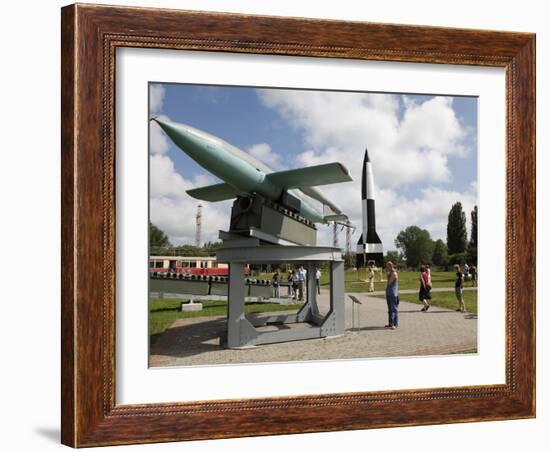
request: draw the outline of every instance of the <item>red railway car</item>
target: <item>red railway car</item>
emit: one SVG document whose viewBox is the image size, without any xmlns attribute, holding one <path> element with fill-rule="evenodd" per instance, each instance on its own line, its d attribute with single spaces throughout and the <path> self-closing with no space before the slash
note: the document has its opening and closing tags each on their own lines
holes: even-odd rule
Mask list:
<svg viewBox="0 0 550 452">
<path fill-rule="evenodd" d="M 179 274 L 212 275 L 228 275 L 228 265 L 224 263 L 218 263 L 215 257 L 176 256 L 150 256 L 149 263 L 149 268 L 150 272 L 162 273 L 167 272 Z M 250 271 L 248 267 L 244 270 L 248 276 Z"/>
</svg>

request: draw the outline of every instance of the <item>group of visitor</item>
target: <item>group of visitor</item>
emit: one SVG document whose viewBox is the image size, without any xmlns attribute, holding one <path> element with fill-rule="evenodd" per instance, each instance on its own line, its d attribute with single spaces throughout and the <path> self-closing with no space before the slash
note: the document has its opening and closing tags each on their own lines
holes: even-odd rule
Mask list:
<svg viewBox="0 0 550 452">
<path fill-rule="evenodd" d="M 477 284 L 477 269 L 474 265 L 470 266 L 466 263 L 465 264 L 463 268 L 464 280 L 466 281 L 470 281 L 472 286 L 476 286 Z"/>
<path fill-rule="evenodd" d="M 302 266 L 300 266 L 290 270 L 287 276 L 288 296 L 297 301 L 304 301 L 305 287 L 307 279 L 307 270 Z M 282 281 L 282 276 L 280 270 L 277 269 L 272 278 L 272 283 L 274 291 L 274 298 L 280 298 L 280 288 Z M 315 277 L 317 294 L 320 294 L 320 285 L 321 271 L 317 268 L 315 268 Z"/>
<path fill-rule="evenodd" d="M 386 265 L 386 298 L 388 310 L 388 322 L 384 328 L 395 329 L 398 327 L 398 320 L 399 316 L 398 309 L 399 301 L 398 274 L 393 262 L 388 261 Z M 477 274 L 476 267 L 465 264 L 463 273 L 458 264 L 454 265 L 455 277 L 455 294 L 458 304 L 457 312 L 465 312 L 465 308 L 463 294 L 463 288 L 465 279 L 471 280 L 473 285 L 477 283 Z M 287 278 L 289 290 L 289 295 L 292 299 L 300 302 L 304 302 L 305 285 L 307 278 L 307 271 L 302 265 L 289 271 Z M 419 280 L 420 284 L 418 296 L 423 305 L 420 311 L 427 312 L 430 308 L 430 304 L 432 287 L 431 266 L 427 264 L 420 266 L 420 275 Z M 278 268 L 272 279 L 274 290 L 274 297 L 280 298 L 280 287 L 282 280 L 282 276 Z M 374 270 L 372 266 L 369 266 L 367 275 L 369 283 L 368 292 L 374 292 Z M 318 294 L 320 294 L 320 282 L 321 272 L 317 267 L 315 271 L 316 289 Z"/>
<path fill-rule="evenodd" d="M 393 263 L 389 260 L 386 265 L 387 280 L 386 289 L 386 298 L 388 310 L 388 323 L 384 328 L 396 329 L 398 326 L 398 308 L 399 302 L 398 279 L 398 275 Z M 454 265 L 455 277 L 455 295 L 458 305 L 457 312 L 465 312 L 465 307 L 463 293 L 463 288 L 465 279 L 472 281 L 472 285 L 477 284 L 477 271 L 475 266 L 469 267 L 466 263 L 462 272 L 459 264 Z M 432 297 L 431 293 L 432 289 L 431 269 L 430 265 L 421 265 L 420 270 L 420 276 L 419 280 L 420 284 L 418 296 L 423 305 L 421 312 L 427 312 L 430 307 L 429 301 Z M 369 269 L 369 292 L 374 290 L 371 286 L 371 276 L 372 268 Z"/>
</svg>

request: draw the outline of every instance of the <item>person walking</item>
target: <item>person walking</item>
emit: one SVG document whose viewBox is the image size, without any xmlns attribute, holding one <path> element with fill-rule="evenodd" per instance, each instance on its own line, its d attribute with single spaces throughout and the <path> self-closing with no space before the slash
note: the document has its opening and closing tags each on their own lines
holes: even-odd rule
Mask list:
<svg viewBox="0 0 550 452">
<path fill-rule="evenodd" d="M 304 299 L 304 288 L 306 277 L 306 272 L 302 265 L 300 266 L 297 273 L 298 291 L 298 301 L 303 301 Z"/>
<path fill-rule="evenodd" d="M 292 275 L 293 271 L 289 269 L 287 277 L 288 289 L 288 297 L 292 297 L 293 293 L 292 284 Z"/>
<path fill-rule="evenodd" d="M 291 270 L 290 279 L 292 291 L 292 299 L 295 300 L 297 299 L 298 289 L 298 273 L 296 269 Z"/>
<path fill-rule="evenodd" d="M 274 297 L 276 298 L 280 298 L 280 290 L 281 274 L 279 269 L 277 269 L 272 278 L 272 282 L 274 291 Z"/>
<path fill-rule="evenodd" d="M 476 286 L 477 284 L 477 270 L 476 266 L 472 265 L 472 266 L 470 269 L 471 278 L 472 286 Z"/>
<path fill-rule="evenodd" d="M 320 283 L 321 273 L 319 269 L 320 268 L 316 268 L 315 273 L 316 282 L 317 294 L 320 295 Z"/>
<path fill-rule="evenodd" d="M 465 312 L 465 309 L 463 296 L 463 292 L 464 274 L 462 273 L 458 264 L 455 264 L 454 267 L 456 279 L 455 280 L 455 294 L 457 301 L 459 305 L 458 309 L 455 310 L 458 312 Z"/>
<path fill-rule="evenodd" d="M 430 291 L 431 287 L 429 283 L 429 274 L 426 268 L 423 264 L 420 268 L 420 280 L 419 299 L 423 304 L 421 311 L 426 312 L 430 307 L 430 306 L 427 300 L 431 300 L 431 293 Z"/>
<path fill-rule="evenodd" d="M 398 290 L 398 276 L 396 272 L 392 262 L 388 261 L 386 265 L 387 280 L 386 291 L 386 297 L 388 309 L 388 324 L 384 326 L 387 328 L 396 329 L 398 326 L 398 305 L 399 301 Z"/>
<path fill-rule="evenodd" d="M 374 270 L 372 266 L 369 266 L 368 276 L 368 280 L 369 284 L 368 292 L 374 292 L 374 281 L 375 275 Z"/>
</svg>

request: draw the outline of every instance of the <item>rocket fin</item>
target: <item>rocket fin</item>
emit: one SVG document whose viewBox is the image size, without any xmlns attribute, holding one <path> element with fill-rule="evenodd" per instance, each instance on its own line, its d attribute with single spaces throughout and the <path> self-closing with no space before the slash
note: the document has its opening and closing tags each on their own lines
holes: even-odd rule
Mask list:
<svg viewBox="0 0 550 452">
<path fill-rule="evenodd" d="M 347 215 L 343 214 L 336 214 L 332 215 L 328 215 L 323 218 L 325 222 L 335 222 L 343 225 L 347 224 L 345 223 L 348 219 Z"/>
<path fill-rule="evenodd" d="M 216 202 L 230 199 L 234 198 L 240 194 L 240 191 L 236 189 L 232 186 L 226 183 L 222 183 L 188 190 L 185 192 L 192 197 L 200 200 L 212 202 Z"/>
<path fill-rule="evenodd" d="M 362 233 L 357 243 L 358 245 L 363 244 L 363 235 Z"/>
<path fill-rule="evenodd" d="M 330 163 L 302 168 L 269 173 L 266 177 L 274 184 L 286 190 L 304 187 L 309 187 L 343 182 L 347 182 L 352 180 L 348 170 L 341 163 Z"/>
<path fill-rule="evenodd" d="M 323 204 L 323 218 L 325 222 L 332 222 L 343 223 L 345 222 L 349 219 L 347 215 L 340 211 L 336 212 L 332 209 L 329 205 Z"/>
</svg>

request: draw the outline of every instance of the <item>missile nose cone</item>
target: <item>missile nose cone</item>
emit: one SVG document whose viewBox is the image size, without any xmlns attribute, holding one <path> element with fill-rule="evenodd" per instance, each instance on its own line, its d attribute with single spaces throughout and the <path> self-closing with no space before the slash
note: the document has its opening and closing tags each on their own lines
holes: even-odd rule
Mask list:
<svg viewBox="0 0 550 452">
<path fill-rule="evenodd" d="M 365 146 L 364 162 L 365 163 L 370 162 L 370 160 L 368 152 L 368 148 L 366 147 Z"/>
<path fill-rule="evenodd" d="M 154 117 L 150 120 L 156 122 L 171 140 L 186 153 L 189 146 L 198 144 L 197 138 L 190 127 L 189 127 L 184 124 L 175 123 L 168 120 L 157 117 Z"/>
<path fill-rule="evenodd" d="M 156 122 L 164 131 L 168 133 L 167 130 L 167 129 L 172 128 L 174 128 L 172 124 L 168 121 L 155 116 L 150 119 L 150 121 Z"/>
</svg>

